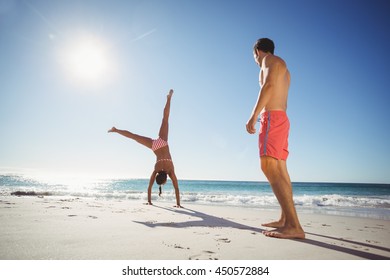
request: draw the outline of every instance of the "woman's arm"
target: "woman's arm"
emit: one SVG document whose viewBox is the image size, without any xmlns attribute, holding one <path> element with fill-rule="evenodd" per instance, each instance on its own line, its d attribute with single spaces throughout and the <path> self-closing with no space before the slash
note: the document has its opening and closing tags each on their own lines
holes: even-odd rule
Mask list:
<svg viewBox="0 0 390 280">
<path fill-rule="evenodd" d="M 175 191 L 176 201 L 176 206 L 174 207 L 182 208 L 182 206 L 180 204 L 180 195 L 178 181 L 174 171 L 172 171 L 169 175 L 170 179 L 171 178 Z"/>
<path fill-rule="evenodd" d="M 146 204 L 150 205 L 153 205 L 151 201 L 151 195 L 152 189 L 156 175 L 156 171 L 153 171 L 153 172 L 150 178 L 148 189 L 148 203 Z"/>
</svg>

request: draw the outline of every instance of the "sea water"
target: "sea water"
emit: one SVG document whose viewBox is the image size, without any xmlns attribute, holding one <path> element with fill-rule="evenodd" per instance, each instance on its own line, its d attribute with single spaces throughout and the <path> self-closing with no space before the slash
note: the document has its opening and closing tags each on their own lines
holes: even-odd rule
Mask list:
<svg viewBox="0 0 390 280">
<path fill-rule="evenodd" d="M 294 202 L 298 211 L 364 217 L 390 220 L 390 184 L 329 183 L 293 182 Z M 65 180 L 61 179 L 53 180 L 38 179 L 19 174 L 0 174 L 0 196 L 10 195 L 15 192 L 32 192 L 36 195 L 43 195 L 81 197 L 87 197 L 99 199 L 132 200 L 147 201 L 147 195 L 148 179 L 111 179 Z M 270 186 L 267 182 L 228 181 L 194 180 L 179 180 L 179 185 L 182 205 L 189 204 L 200 204 L 221 205 L 235 207 L 250 207 L 262 209 L 271 209 L 280 208 Z M 154 185 L 152 196 L 152 202 L 164 201 L 175 203 L 175 195 L 171 181 L 164 185 L 162 197 L 158 197 L 158 187 Z"/>
</svg>

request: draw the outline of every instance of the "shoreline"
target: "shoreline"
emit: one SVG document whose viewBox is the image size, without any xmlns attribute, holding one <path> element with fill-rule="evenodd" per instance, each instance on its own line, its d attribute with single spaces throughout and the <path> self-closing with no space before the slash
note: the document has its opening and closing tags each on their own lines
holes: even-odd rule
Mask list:
<svg viewBox="0 0 390 280">
<path fill-rule="evenodd" d="M 364 184 L 346 183 L 337 184 L 331 183 L 294 183 L 294 202 L 299 212 L 353 216 L 390 220 L 390 185 L 383 185 L 373 184 L 368 187 Z M 122 200 L 147 200 L 147 193 L 145 187 L 149 182 L 144 179 L 117 179 L 113 180 L 93 178 L 82 180 L 71 177 L 67 178 L 33 177 L 25 175 L 4 175 L 0 175 L 1 186 L 0 195 L 5 196 L 17 193 L 23 195 L 75 197 Z M 180 190 L 182 203 L 187 204 L 214 205 L 246 207 L 261 209 L 273 208 L 279 210 L 279 205 L 268 183 L 260 182 L 236 181 L 181 180 Z M 162 197 L 158 197 L 157 190 L 152 191 L 152 201 L 176 201 L 172 185 L 168 182 Z"/>
<path fill-rule="evenodd" d="M 108 200 L 89 198 L 45 196 L 0 196 L 0 222 L 2 226 L 0 233 L 0 260 L 130 260 L 210 260 L 325 260 L 390 259 L 390 221 L 370 218 L 355 217 L 299 212 L 301 223 L 306 233 L 306 240 L 283 240 L 266 237 L 261 233 L 265 229 L 261 224 L 278 218 L 279 210 L 224 206 L 220 205 L 185 204 L 183 209 L 174 208 L 172 203 L 155 201 L 153 206 L 144 205 L 142 200 Z"/>
<path fill-rule="evenodd" d="M 329 206 L 311 206 L 313 207 L 295 204 L 298 214 L 302 213 L 339 216 L 373 219 L 390 221 L 390 209 L 386 208 L 362 207 Z M 22 197 L 36 197 L 40 198 L 47 197 L 55 197 L 63 199 L 89 199 L 113 201 L 129 201 L 142 203 L 147 201 L 147 193 L 142 194 L 142 199 L 137 198 L 119 197 L 94 196 L 96 195 L 88 196 L 62 195 L 53 194 L 47 191 L 15 191 L 8 194 L 0 194 L 0 198 L 5 196 Z M 232 204 L 224 202 L 196 202 L 189 200 L 182 196 L 181 201 L 182 203 L 190 205 L 211 206 L 215 206 L 250 209 L 260 211 L 279 211 L 280 207 L 279 205 L 269 205 L 237 204 Z M 157 196 L 152 194 L 153 201 L 160 203 L 174 203 L 174 192 L 172 191 L 167 193 L 171 198 L 160 198 Z"/>
</svg>

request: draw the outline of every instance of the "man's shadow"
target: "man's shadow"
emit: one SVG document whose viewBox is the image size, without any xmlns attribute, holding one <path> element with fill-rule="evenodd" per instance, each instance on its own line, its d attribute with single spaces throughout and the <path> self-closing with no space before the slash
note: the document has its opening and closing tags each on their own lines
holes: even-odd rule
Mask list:
<svg viewBox="0 0 390 280">
<path fill-rule="evenodd" d="M 367 250 L 372 249 L 380 250 L 389 253 L 390 249 L 372 244 L 365 243 L 349 240 L 314 233 L 306 232 L 306 239 L 290 239 L 293 241 L 320 247 L 327 249 L 345 253 L 366 259 L 375 260 L 385 260 L 390 259 L 389 257 L 368 252 Z M 156 223 L 136 221 L 133 221 L 151 228 L 160 227 L 173 227 L 177 228 L 196 227 L 208 227 L 219 228 L 217 227 L 233 228 L 243 230 L 247 230 L 258 233 L 263 233 L 265 230 L 258 228 L 231 221 L 223 218 L 217 217 L 194 210 L 187 208 L 183 208 L 186 210 L 178 209 L 174 210 L 166 207 L 152 205 L 155 207 L 175 213 L 186 215 L 198 218 L 200 220 L 170 223 L 166 222 Z M 344 247 L 329 243 L 311 239 L 310 236 L 316 236 L 332 240 L 350 244 L 364 248 L 366 251 Z"/>
<path fill-rule="evenodd" d="M 319 236 L 317 237 L 327 238 L 327 239 L 351 244 L 352 246 L 359 247 L 367 251 L 349 248 L 344 247 L 333 244 L 329 243 L 311 239 L 307 238 L 303 240 L 296 240 L 296 241 L 315 246 L 317 246 L 332 250 L 349 254 L 360 257 L 365 259 L 374 260 L 386 260 L 390 259 L 389 257 L 373 253 L 368 252 L 369 249 L 374 249 L 383 251 L 388 253 L 390 252 L 390 248 L 383 247 L 372 244 L 366 243 L 340 238 L 324 235 L 314 233 L 306 232 L 306 235 Z"/>
</svg>

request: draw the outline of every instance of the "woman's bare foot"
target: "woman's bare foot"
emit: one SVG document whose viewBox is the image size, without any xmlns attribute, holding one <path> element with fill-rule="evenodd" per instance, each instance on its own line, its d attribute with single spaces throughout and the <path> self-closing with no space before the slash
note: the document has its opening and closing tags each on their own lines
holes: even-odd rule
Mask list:
<svg viewBox="0 0 390 280">
<path fill-rule="evenodd" d="M 299 229 L 294 228 L 283 227 L 272 231 L 265 231 L 264 234 L 265 236 L 270 237 L 276 238 L 291 239 L 305 239 L 305 234 L 304 232 L 301 228 L 297 228 Z"/>
<path fill-rule="evenodd" d="M 169 94 L 168 92 L 167 98 L 171 98 L 173 94 L 174 90 L 173 92 L 173 89 L 170 89 Z"/>
<path fill-rule="evenodd" d="M 118 130 L 114 127 L 112 127 L 109 131 L 108 129 L 108 133 L 115 132 Z"/>
</svg>

